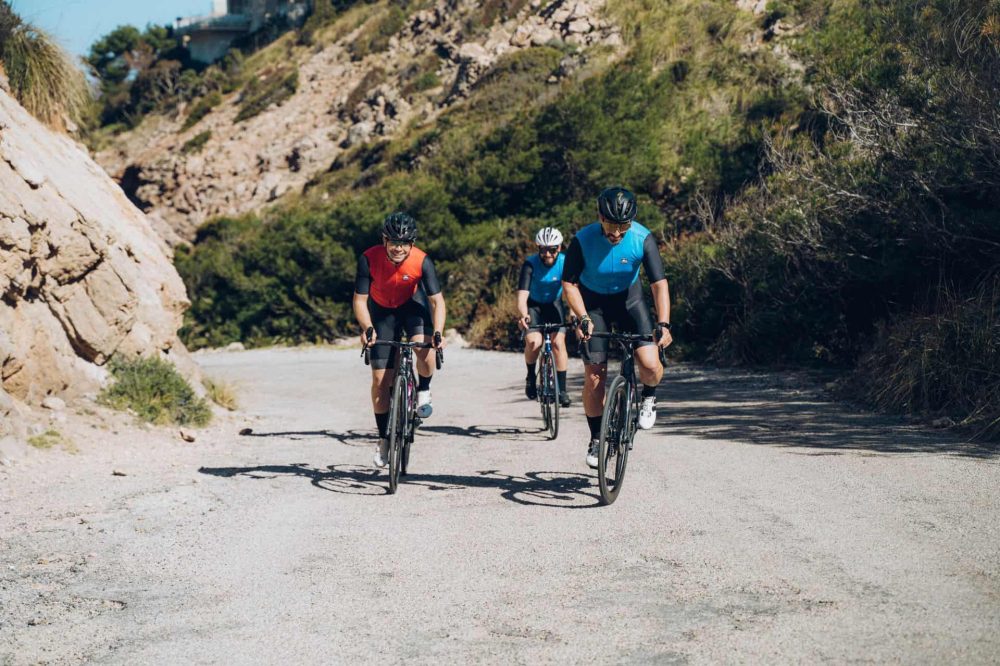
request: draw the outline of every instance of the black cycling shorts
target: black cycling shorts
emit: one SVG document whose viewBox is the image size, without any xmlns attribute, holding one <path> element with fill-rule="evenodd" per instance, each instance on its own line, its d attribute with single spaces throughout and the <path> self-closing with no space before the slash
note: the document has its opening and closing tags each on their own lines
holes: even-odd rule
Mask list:
<svg viewBox="0 0 1000 666">
<path fill-rule="evenodd" d="M 529 298 L 527 305 L 530 323 L 531 325 L 550 324 L 560 324 L 565 322 L 565 307 L 561 299 L 557 299 L 551 303 L 541 303 Z M 565 327 L 560 327 L 559 333 L 566 333 Z"/>
<path fill-rule="evenodd" d="M 588 315 L 592 318 L 593 332 L 608 332 L 613 324 L 618 332 L 648 335 L 653 334 L 654 322 L 649 309 L 644 299 L 640 281 L 636 281 L 628 290 L 614 294 L 601 294 L 590 290 L 580 283 L 579 287 Z M 591 338 L 584 348 L 583 356 L 585 363 L 596 364 L 607 364 L 609 340 L 605 338 Z M 653 341 L 641 342 L 638 346 L 652 345 Z M 585 351 L 589 345 L 589 354 Z"/>
<path fill-rule="evenodd" d="M 423 334 L 429 336 L 433 334 L 433 326 L 428 306 L 421 302 L 411 299 L 398 308 L 387 308 L 378 304 L 369 296 L 368 309 L 379 341 L 401 341 L 404 331 L 408 338 Z M 388 345 L 374 345 L 370 351 L 371 367 L 375 369 L 394 369 L 398 352 L 398 348 Z"/>
</svg>

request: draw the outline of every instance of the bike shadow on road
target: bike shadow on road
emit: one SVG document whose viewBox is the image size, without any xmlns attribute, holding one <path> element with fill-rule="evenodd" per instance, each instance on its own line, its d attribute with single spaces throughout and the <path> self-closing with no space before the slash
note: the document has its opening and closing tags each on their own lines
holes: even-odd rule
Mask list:
<svg viewBox="0 0 1000 666">
<path fill-rule="evenodd" d="M 499 489 L 503 498 L 518 504 L 573 509 L 590 508 L 601 504 L 594 477 L 577 473 L 551 472 L 526 472 L 522 477 L 503 473 L 498 470 L 480 470 L 471 475 L 441 474 L 408 474 L 400 479 L 401 492 L 405 492 L 405 486 L 418 486 L 431 491 L 448 491 L 468 489 Z M 295 463 L 286 465 L 261 465 L 246 467 L 199 468 L 199 473 L 224 478 L 274 479 L 284 476 L 295 476 L 307 479 L 315 487 L 335 493 L 361 495 L 383 495 L 388 493 L 386 473 L 377 471 L 372 468 L 345 464 L 317 468 L 304 463 Z"/>
<path fill-rule="evenodd" d="M 330 430 L 280 431 L 268 432 L 256 432 L 248 427 L 240 431 L 240 436 L 264 438 L 282 438 L 294 440 L 300 440 L 314 438 L 328 438 L 349 446 L 373 446 L 378 439 L 374 430 L 359 430 L 353 429 L 342 432 Z"/>
<path fill-rule="evenodd" d="M 996 458 L 1000 450 L 996 445 L 968 441 L 949 433 L 932 430 L 925 425 L 908 423 L 900 418 L 871 413 L 831 398 L 819 383 L 798 373 L 766 373 L 685 366 L 671 366 L 658 391 L 658 422 L 654 432 L 716 440 L 731 440 L 800 450 L 801 455 L 834 455 L 865 452 L 884 454 L 943 454 L 984 459 Z"/>
<path fill-rule="evenodd" d="M 418 434 L 429 433 L 450 436 L 471 437 L 469 438 L 515 441 L 522 441 L 537 440 L 546 430 L 542 428 L 524 428 L 508 426 L 476 425 L 466 427 L 450 425 L 421 425 L 417 432 Z"/>
</svg>

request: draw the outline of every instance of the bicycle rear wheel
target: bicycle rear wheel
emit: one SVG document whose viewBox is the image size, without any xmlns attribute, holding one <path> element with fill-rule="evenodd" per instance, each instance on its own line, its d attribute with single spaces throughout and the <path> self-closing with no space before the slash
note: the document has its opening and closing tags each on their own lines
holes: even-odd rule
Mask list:
<svg viewBox="0 0 1000 666">
<path fill-rule="evenodd" d="M 403 455 L 403 449 L 407 433 L 407 410 L 405 386 L 405 377 L 398 372 L 392 388 L 389 427 L 389 459 L 388 463 L 389 479 L 389 494 L 394 494 L 397 488 Z"/>
<path fill-rule="evenodd" d="M 601 425 L 598 467 L 598 476 L 601 499 L 603 504 L 610 505 L 616 500 L 623 483 L 629 450 L 627 419 L 629 415 L 628 384 L 625 378 L 619 375 L 613 380 L 607 393 Z"/>
<path fill-rule="evenodd" d="M 546 425 L 549 435 L 550 441 L 557 438 L 559 426 L 559 402 L 558 385 L 555 367 L 551 355 L 545 359 L 542 366 L 543 380 L 542 386 L 546 405 L 548 408 L 548 419 Z"/>
</svg>

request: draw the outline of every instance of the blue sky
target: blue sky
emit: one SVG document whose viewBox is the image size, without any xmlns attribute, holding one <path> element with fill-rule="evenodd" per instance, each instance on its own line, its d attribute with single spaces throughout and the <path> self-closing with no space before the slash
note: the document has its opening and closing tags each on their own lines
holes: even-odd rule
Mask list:
<svg viewBox="0 0 1000 666">
<path fill-rule="evenodd" d="M 85 55 L 93 42 L 119 25 L 131 24 L 141 28 L 149 23 L 162 24 L 172 23 L 175 17 L 208 14 L 211 10 L 213 0 L 10 0 L 17 15 L 52 34 L 62 46 L 75 55 Z"/>
</svg>

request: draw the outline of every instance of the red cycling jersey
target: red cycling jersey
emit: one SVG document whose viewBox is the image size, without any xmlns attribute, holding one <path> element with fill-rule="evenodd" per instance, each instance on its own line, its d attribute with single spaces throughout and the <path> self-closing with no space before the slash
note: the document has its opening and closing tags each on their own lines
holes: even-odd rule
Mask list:
<svg viewBox="0 0 1000 666">
<path fill-rule="evenodd" d="M 384 246 L 377 244 L 363 253 L 367 259 L 371 277 L 370 296 L 376 303 L 384 307 L 395 308 L 402 306 L 414 296 L 420 284 L 423 274 L 422 268 L 426 253 L 414 246 L 408 257 L 400 264 L 394 264 L 388 257 Z"/>
</svg>

